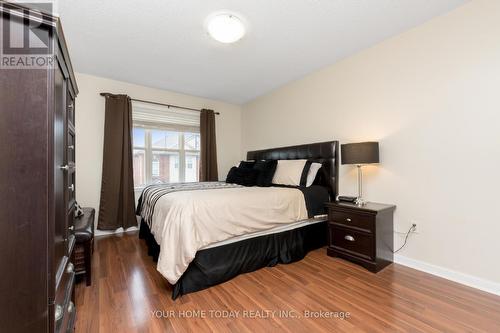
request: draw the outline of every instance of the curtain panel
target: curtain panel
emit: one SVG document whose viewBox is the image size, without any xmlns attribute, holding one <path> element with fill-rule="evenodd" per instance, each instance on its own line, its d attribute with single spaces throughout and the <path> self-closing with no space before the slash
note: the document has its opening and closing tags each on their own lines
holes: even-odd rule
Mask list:
<svg viewBox="0 0 500 333">
<path fill-rule="evenodd" d="M 105 118 L 104 141 L 102 173 L 101 190 L 98 224 L 98 229 L 103 230 L 115 230 L 121 227 L 125 229 L 133 226 L 137 226 L 137 222 L 135 214 L 135 209 L 133 177 L 132 126 L 132 110 L 131 99 L 126 95 L 120 95 L 104 94 L 105 98 Z"/>
<path fill-rule="evenodd" d="M 199 181 L 218 181 L 217 153 L 216 144 L 215 117 L 214 110 L 202 109 L 200 115 L 200 139 L 201 143 L 200 156 L 200 170 Z"/>
</svg>

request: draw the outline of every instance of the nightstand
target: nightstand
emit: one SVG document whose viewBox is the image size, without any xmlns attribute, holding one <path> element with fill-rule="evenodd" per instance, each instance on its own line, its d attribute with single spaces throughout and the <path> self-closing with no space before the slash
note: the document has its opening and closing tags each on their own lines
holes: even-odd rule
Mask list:
<svg viewBox="0 0 500 333">
<path fill-rule="evenodd" d="M 328 213 L 328 226 L 329 232 L 327 254 L 333 257 L 339 257 L 360 265 L 375 273 L 382 269 L 393 262 L 393 212 L 397 206 L 375 203 L 368 203 L 360 208 L 354 204 L 335 202 L 327 203 Z"/>
</svg>

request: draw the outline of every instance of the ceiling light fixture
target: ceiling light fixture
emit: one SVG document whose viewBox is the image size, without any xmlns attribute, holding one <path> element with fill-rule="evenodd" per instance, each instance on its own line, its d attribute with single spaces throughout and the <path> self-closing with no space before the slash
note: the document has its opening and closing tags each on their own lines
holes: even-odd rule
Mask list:
<svg viewBox="0 0 500 333">
<path fill-rule="evenodd" d="M 207 26 L 207 30 L 210 36 L 216 40 L 222 43 L 233 43 L 241 39 L 245 34 L 245 27 L 243 23 L 239 18 L 232 14 L 224 13 L 226 14 L 219 14 L 209 18 Z"/>
</svg>

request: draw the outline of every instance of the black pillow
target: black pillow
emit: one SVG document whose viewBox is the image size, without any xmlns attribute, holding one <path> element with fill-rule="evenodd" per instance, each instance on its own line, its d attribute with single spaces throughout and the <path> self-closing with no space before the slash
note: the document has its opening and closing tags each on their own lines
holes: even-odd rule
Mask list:
<svg viewBox="0 0 500 333">
<path fill-rule="evenodd" d="M 254 161 L 241 161 L 239 165 L 239 168 L 249 169 L 253 169 L 254 166 L 256 162 Z"/>
<path fill-rule="evenodd" d="M 304 166 L 301 176 L 300 182 L 300 186 L 306 186 L 307 181 L 307 177 L 311 166 L 312 162 L 311 160 L 307 160 Z"/>
<path fill-rule="evenodd" d="M 239 180 L 238 174 L 239 175 L 238 171 L 238 167 L 234 166 L 229 170 L 227 177 L 226 178 L 226 183 L 232 183 L 236 184 Z"/>
<path fill-rule="evenodd" d="M 238 167 L 232 167 L 229 172 L 226 179 L 226 183 L 230 183 L 237 184 L 245 186 L 255 186 L 256 184 L 259 173 L 259 171 L 255 169 L 250 169 Z"/>
<path fill-rule="evenodd" d="M 257 187 L 258 186 L 265 187 L 271 186 L 273 177 L 276 170 L 277 164 L 277 160 L 264 160 L 260 161 L 256 161 L 254 166 L 254 170 L 258 170 L 259 172 L 256 182 Z"/>
</svg>

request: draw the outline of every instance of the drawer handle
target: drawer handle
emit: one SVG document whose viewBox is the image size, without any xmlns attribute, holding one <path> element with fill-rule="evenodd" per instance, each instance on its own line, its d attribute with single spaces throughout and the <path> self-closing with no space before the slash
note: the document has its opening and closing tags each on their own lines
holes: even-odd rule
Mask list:
<svg viewBox="0 0 500 333">
<path fill-rule="evenodd" d="M 346 218 L 347 223 L 348 222 L 351 222 L 352 221 L 351 218 Z"/>
<path fill-rule="evenodd" d="M 55 320 L 58 321 L 63 317 L 63 309 L 61 305 L 57 304 L 55 308 Z"/>
<path fill-rule="evenodd" d="M 69 226 L 68 229 L 72 231 L 74 230 L 74 226 Z"/>
<path fill-rule="evenodd" d="M 72 185 L 67 188 L 73 192 L 75 191 L 75 187 L 74 184 L 70 184 Z"/>
<path fill-rule="evenodd" d="M 73 311 L 75 307 L 73 302 L 71 300 L 68 306 L 68 311 L 69 313 L 73 312 Z"/>
<path fill-rule="evenodd" d="M 74 107 L 73 103 L 72 102 L 71 104 L 68 105 L 68 107 L 71 111 Z"/>
<path fill-rule="evenodd" d="M 350 235 L 347 235 L 343 238 L 348 241 L 353 242 L 355 241 L 355 238 L 354 237 Z"/>
<path fill-rule="evenodd" d="M 73 150 L 75 149 L 75 146 L 74 145 L 70 145 L 69 144 L 68 149 Z"/>
<path fill-rule="evenodd" d="M 73 273 L 74 269 L 74 265 L 72 263 L 68 263 L 66 271 L 68 274 Z"/>
</svg>

